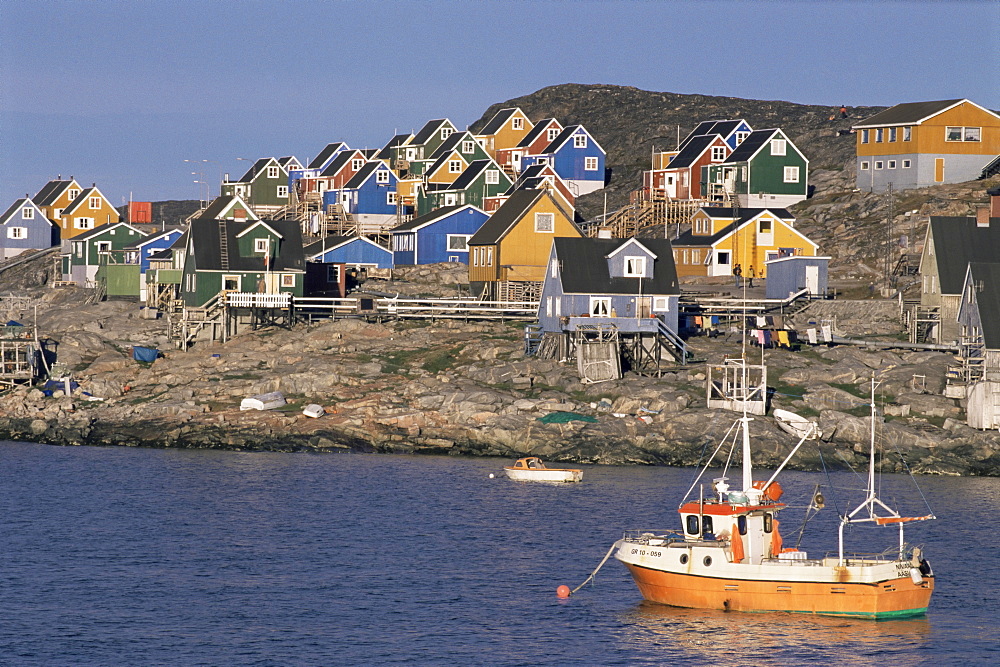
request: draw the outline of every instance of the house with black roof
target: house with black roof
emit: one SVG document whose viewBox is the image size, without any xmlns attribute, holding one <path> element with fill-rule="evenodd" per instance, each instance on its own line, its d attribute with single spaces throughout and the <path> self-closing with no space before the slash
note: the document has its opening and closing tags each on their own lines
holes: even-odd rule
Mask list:
<svg viewBox="0 0 1000 667">
<path fill-rule="evenodd" d="M 259 158 L 237 181 L 229 181 L 228 173 L 221 187 L 221 195 L 226 196 L 238 196 L 248 203 L 253 210 L 261 216 L 273 213 L 289 204 L 289 173 L 276 157 Z"/>
<path fill-rule="evenodd" d="M 582 195 L 604 188 L 606 180 L 605 166 L 606 152 L 583 125 L 572 125 L 563 129 L 540 153 L 523 155 L 520 163 L 523 169 L 535 164 L 549 164 L 571 187 L 576 195 Z"/>
<path fill-rule="evenodd" d="M 547 146 L 558 137 L 564 128 L 562 124 L 555 118 L 544 118 L 534 125 L 515 146 L 506 148 L 497 149 L 495 159 L 504 169 L 515 174 L 520 173 L 522 169 L 521 159 L 526 155 L 536 155 L 542 153 Z"/>
<path fill-rule="evenodd" d="M 471 161 L 452 182 L 444 183 L 429 182 L 417 187 L 416 209 L 417 215 L 424 215 L 440 207 L 470 204 L 482 208 L 486 198 L 497 196 L 507 191 L 512 186 L 512 179 L 491 158 Z"/>
<path fill-rule="evenodd" d="M 360 168 L 342 188 L 328 190 L 322 194 L 324 209 L 329 210 L 330 206 L 340 205 L 347 214 L 352 216 L 361 234 L 379 233 L 395 225 L 397 221 L 397 188 L 398 178 L 395 172 L 380 160 L 369 160 Z"/>
<path fill-rule="evenodd" d="M 960 332 L 958 357 L 961 364 L 949 370 L 946 395 L 966 399 L 967 425 L 980 429 L 1000 429 L 1000 262 L 969 262 L 963 282 L 962 296 L 958 317 Z"/>
<path fill-rule="evenodd" d="M 526 135 L 533 130 L 534 125 L 525 113 L 518 107 L 501 109 L 490 119 L 476 135 L 491 158 L 497 159 L 499 151 L 504 151 L 516 147 Z"/>
<path fill-rule="evenodd" d="M 808 195 L 808 160 L 781 129 L 774 128 L 753 131 L 720 163 L 703 167 L 701 198 L 713 201 L 723 202 L 732 199 L 741 207 L 772 207 L 785 208 L 806 199 Z"/>
<path fill-rule="evenodd" d="M 978 178 L 987 166 L 1000 155 L 1000 115 L 964 98 L 898 104 L 852 126 L 856 137 L 857 188 L 865 191 L 884 192 L 890 183 L 897 190 L 921 187 L 942 183 L 964 182 Z"/>
<path fill-rule="evenodd" d="M 390 235 L 394 266 L 455 262 L 469 263 L 469 241 L 490 216 L 479 208 L 471 204 L 447 206 L 435 209 L 424 215 L 416 217 L 392 229 Z"/>
<path fill-rule="evenodd" d="M 0 214 L 0 260 L 13 257 L 29 249 L 44 249 L 59 245 L 60 241 L 60 228 L 56 223 L 46 217 L 44 211 L 26 196 L 16 200 L 4 213 Z"/>
</svg>

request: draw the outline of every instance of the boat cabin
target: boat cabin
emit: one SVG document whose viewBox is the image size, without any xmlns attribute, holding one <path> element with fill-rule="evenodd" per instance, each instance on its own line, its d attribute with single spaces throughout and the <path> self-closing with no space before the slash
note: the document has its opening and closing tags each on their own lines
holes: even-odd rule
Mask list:
<svg viewBox="0 0 1000 667">
<path fill-rule="evenodd" d="M 545 466 L 539 457 L 525 457 L 527 458 L 518 459 L 512 467 L 516 469 L 545 469 Z"/>
</svg>

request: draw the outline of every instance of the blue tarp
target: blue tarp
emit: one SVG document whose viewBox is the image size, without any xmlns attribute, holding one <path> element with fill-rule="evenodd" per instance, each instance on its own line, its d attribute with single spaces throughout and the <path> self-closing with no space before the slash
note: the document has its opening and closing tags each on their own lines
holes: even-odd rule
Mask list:
<svg viewBox="0 0 1000 667">
<path fill-rule="evenodd" d="M 150 348 L 138 346 L 133 346 L 133 359 L 140 362 L 154 362 L 159 355 L 159 350 L 155 348 Z"/>
<path fill-rule="evenodd" d="M 6 323 L 6 326 L 23 326 L 22 324 L 16 321 L 12 320 L 11 320 Z"/>
</svg>

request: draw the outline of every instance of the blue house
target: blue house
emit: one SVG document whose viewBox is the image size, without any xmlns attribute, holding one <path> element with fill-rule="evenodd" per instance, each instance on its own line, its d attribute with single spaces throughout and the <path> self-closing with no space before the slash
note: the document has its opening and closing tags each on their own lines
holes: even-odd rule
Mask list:
<svg viewBox="0 0 1000 667">
<path fill-rule="evenodd" d="M 289 187 L 294 188 L 297 181 L 303 178 L 316 176 L 320 174 L 340 152 L 350 149 L 345 142 L 335 142 L 326 145 L 305 167 L 298 165 L 287 170 L 289 175 Z"/>
<path fill-rule="evenodd" d="M 149 269 L 150 261 L 150 256 L 171 247 L 183 233 L 184 229 L 179 227 L 171 227 L 141 239 L 137 244 L 125 248 L 127 262 L 140 264 L 140 274 L 144 274 Z"/>
<path fill-rule="evenodd" d="M 785 299 L 807 288 L 811 297 L 826 296 L 828 284 L 828 265 L 831 258 L 823 256 L 789 255 L 765 261 L 766 281 L 765 299 Z"/>
<path fill-rule="evenodd" d="M 743 119 L 730 119 L 728 120 L 714 120 L 701 122 L 679 145 L 675 152 L 681 152 L 694 138 L 699 137 L 719 135 L 729 147 L 730 151 L 734 150 L 753 131 L 750 125 Z"/>
<path fill-rule="evenodd" d="M 391 244 L 395 266 L 452 262 L 469 263 L 468 241 L 490 216 L 474 205 L 456 205 L 441 208 L 413 219 L 391 230 Z"/>
<path fill-rule="evenodd" d="M 305 258 L 307 262 L 330 264 L 340 264 L 359 269 L 393 269 L 393 253 L 382 246 L 367 238 L 358 236 L 329 236 L 325 238 L 308 245 L 304 248 Z"/>
<path fill-rule="evenodd" d="M 605 184 L 605 164 L 606 152 L 581 124 L 565 127 L 541 153 L 534 155 L 525 155 L 520 162 L 523 170 L 535 164 L 551 164 L 559 176 L 569 183 L 577 195 L 583 195 L 603 188 Z"/>
<path fill-rule="evenodd" d="M 360 233 L 374 233 L 382 231 L 395 223 L 397 211 L 396 201 L 398 177 L 383 161 L 374 160 L 367 162 L 341 189 L 326 191 L 323 196 L 324 207 L 339 204 L 357 221 Z"/>
<path fill-rule="evenodd" d="M 19 254 L 28 249 L 46 249 L 60 244 L 60 227 L 47 218 L 44 212 L 29 197 L 17 199 L 0 217 L 0 259 L 6 259 Z"/>
</svg>

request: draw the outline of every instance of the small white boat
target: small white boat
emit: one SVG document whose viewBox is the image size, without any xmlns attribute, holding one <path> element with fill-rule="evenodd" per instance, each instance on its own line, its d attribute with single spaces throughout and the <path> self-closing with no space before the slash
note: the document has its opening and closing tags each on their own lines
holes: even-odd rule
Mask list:
<svg viewBox="0 0 1000 667">
<path fill-rule="evenodd" d="M 816 439 L 822 438 L 822 434 L 818 427 L 815 423 L 804 417 L 792 412 L 780 409 L 774 409 L 773 414 L 777 424 L 781 429 L 798 438 Z"/>
<path fill-rule="evenodd" d="M 526 457 L 517 460 L 513 466 L 505 466 L 504 470 L 509 479 L 520 481 L 569 482 L 578 482 L 582 481 L 583 470 L 577 469 L 547 468 L 539 457 Z"/>
</svg>

